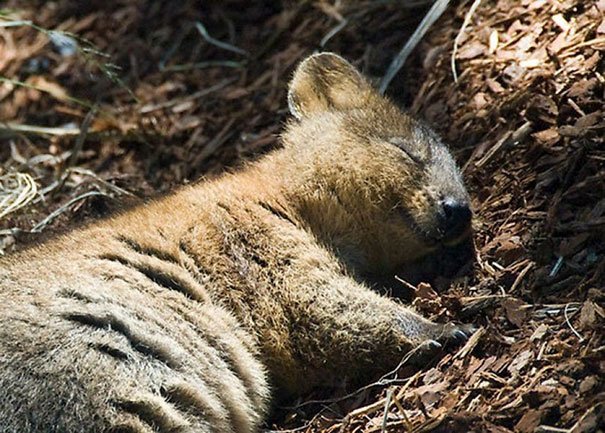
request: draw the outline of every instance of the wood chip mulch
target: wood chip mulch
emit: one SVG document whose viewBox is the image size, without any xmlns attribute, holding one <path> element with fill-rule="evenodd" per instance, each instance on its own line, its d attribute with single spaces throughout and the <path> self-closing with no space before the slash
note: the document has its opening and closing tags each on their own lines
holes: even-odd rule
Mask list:
<svg viewBox="0 0 605 433">
<path fill-rule="evenodd" d="M 387 92 L 416 115 L 435 127 L 452 147 L 472 194 L 475 213 L 475 259 L 453 278 L 433 277 L 413 280 L 413 305 L 432 319 L 472 322 L 481 328 L 465 345 L 449 347 L 420 369 L 405 363 L 394 373 L 361 390 L 320 391 L 278 409 L 267 428 L 303 432 L 604 432 L 605 426 L 605 0 L 483 0 L 460 33 L 472 1 L 454 2 L 429 32 Z M 56 2 L 7 0 L 0 12 L 0 252 L 7 253 L 60 231 L 202 176 L 210 177 L 275 148 L 287 111 L 284 91 L 292 69 L 301 58 L 318 49 L 340 52 L 370 76 L 379 79 L 427 9 L 402 7 L 404 2 L 358 1 L 207 1 Z M 457 49 L 454 82 L 451 55 L 455 44 Z"/>
</svg>

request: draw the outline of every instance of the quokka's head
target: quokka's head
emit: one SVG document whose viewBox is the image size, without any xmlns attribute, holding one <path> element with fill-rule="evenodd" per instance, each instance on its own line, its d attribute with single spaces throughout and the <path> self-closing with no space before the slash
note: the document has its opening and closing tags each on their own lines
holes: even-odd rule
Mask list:
<svg viewBox="0 0 605 433">
<path fill-rule="evenodd" d="M 292 176 L 302 179 L 304 195 L 299 208 L 322 239 L 330 243 L 349 261 L 371 272 L 390 270 L 426 254 L 441 246 L 456 244 L 470 236 L 471 211 L 469 197 L 458 169 L 449 151 L 432 130 L 405 114 L 386 98 L 380 95 L 354 67 L 340 56 L 330 53 L 311 55 L 299 65 L 290 84 L 288 99 L 290 110 L 296 120 L 289 124 L 284 135 L 286 152 L 290 151 L 299 172 Z"/>
</svg>

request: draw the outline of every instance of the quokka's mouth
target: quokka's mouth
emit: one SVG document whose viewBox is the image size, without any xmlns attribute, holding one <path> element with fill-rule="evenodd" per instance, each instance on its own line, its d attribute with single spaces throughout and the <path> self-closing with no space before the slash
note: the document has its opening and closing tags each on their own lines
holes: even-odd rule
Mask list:
<svg viewBox="0 0 605 433">
<path fill-rule="evenodd" d="M 473 232 L 470 219 L 466 225 L 449 236 L 443 228 L 438 228 L 434 230 L 428 230 L 422 227 L 409 212 L 409 211 L 402 206 L 397 206 L 396 210 L 399 218 L 403 220 L 405 224 L 409 227 L 416 236 L 420 242 L 424 243 L 428 248 L 437 248 L 441 246 L 450 247 L 458 245 L 470 238 Z"/>
<path fill-rule="evenodd" d="M 442 244 L 442 239 L 443 235 L 439 232 L 435 233 L 431 233 L 431 231 L 424 229 L 415 219 L 410 213 L 407 209 L 400 205 L 399 204 L 396 208 L 398 215 L 411 230 L 416 236 L 418 240 L 430 248 L 435 248 Z"/>
</svg>

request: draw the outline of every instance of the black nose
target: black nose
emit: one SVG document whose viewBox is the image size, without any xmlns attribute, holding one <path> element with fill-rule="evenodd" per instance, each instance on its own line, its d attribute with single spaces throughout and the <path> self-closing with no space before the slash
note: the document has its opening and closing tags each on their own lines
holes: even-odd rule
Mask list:
<svg viewBox="0 0 605 433">
<path fill-rule="evenodd" d="M 452 199 L 445 199 L 442 203 L 445 220 L 445 233 L 444 238 L 447 240 L 452 240 L 457 238 L 466 232 L 470 226 L 472 216 L 472 212 L 467 202 L 463 202 Z"/>
</svg>

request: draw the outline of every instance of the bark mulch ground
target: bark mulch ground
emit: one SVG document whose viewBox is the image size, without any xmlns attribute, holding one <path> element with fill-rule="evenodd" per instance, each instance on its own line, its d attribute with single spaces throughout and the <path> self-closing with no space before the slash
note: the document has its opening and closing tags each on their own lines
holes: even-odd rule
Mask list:
<svg viewBox="0 0 605 433">
<path fill-rule="evenodd" d="M 476 323 L 481 328 L 464 346 L 448 348 L 419 370 L 403 362 L 397 371 L 360 390 L 319 391 L 279 409 L 267 428 L 308 432 L 593 432 L 605 430 L 605 144 L 605 0 L 483 0 L 460 32 L 472 1 L 454 2 L 429 32 L 387 90 L 391 97 L 436 128 L 451 145 L 472 194 L 475 213 L 475 258 L 453 276 L 420 275 L 395 284 L 412 289 L 412 303 L 428 317 Z M 292 69 L 304 56 L 318 49 L 340 52 L 368 75 L 379 79 L 427 9 L 407 7 L 396 1 L 205 1 L 37 1 L 6 1 L 0 13 L 0 252 L 7 253 L 60 231 L 202 176 L 210 177 L 279 146 L 277 136 L 287 116 L 285 88 Z"/>
</svg>

